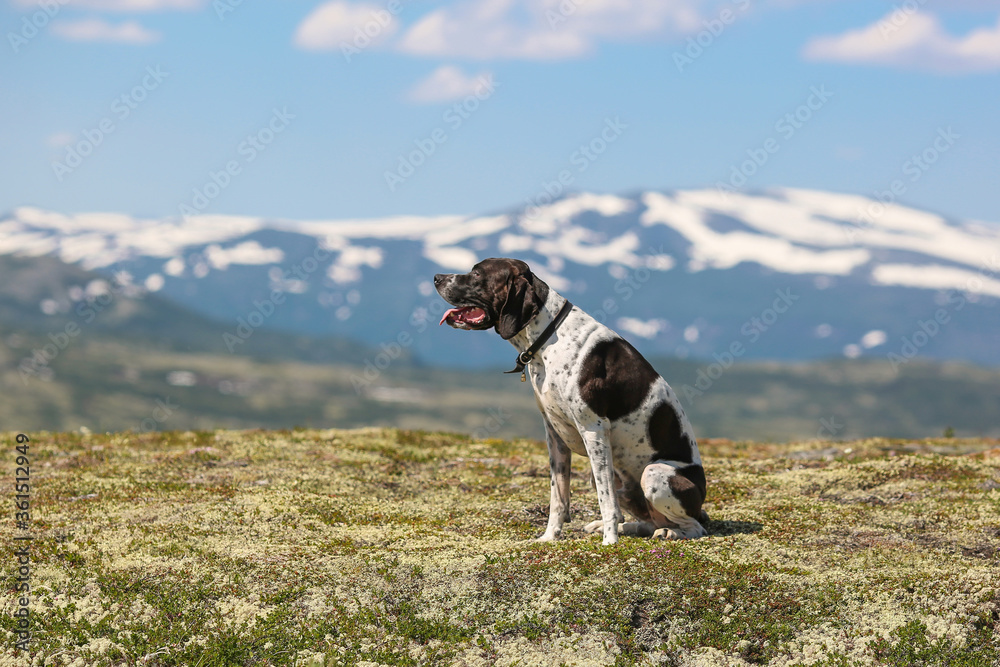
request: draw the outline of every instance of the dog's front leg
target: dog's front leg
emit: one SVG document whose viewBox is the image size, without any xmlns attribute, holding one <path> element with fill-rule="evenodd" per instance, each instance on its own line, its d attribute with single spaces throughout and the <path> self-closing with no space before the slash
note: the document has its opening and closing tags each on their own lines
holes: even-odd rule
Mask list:
<svg viewBox="0 0 1000 667">
<path fill-rule="evenodd" d="M 570 520 L 570 474 L 572 453 L 561 438 L 554 430 L 548 419 L 545 419 L 546 441 L 549 454 L 550 470 L 550 504 L 548 522 L 545 532 L 537 541 L 543 542 L 554 541 L 560 537 L 564 523 Z"/>
<path fill-rule="evenodd" d="M 590 461 L 602 519 L 603 545 L 616 544 L 618 537 L 618 527 L 623 518 L 618 502 L 614 481 L 615 475 L 610 444 L 610 435 L 605 421 L 600 419 L 590 424 L 581 425 L 580 430 Z"/>
</svg>

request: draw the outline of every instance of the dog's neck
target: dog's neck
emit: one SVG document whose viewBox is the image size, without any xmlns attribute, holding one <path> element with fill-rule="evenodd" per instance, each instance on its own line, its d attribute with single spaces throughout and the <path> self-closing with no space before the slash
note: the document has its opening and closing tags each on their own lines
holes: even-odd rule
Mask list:
<svg viewBox="0 0 1000 667">
<path fill-rule="evenodd" d="M 548 326 L 556 317 L 567 299 L 550 288 L 545 302 L 539 311 L 522 330 L 509 339 L 512 345 L 520 352 L 524 352 L 538 339 Z M 554 338 L 558 334 L 552 334 Z"/>
</svg>

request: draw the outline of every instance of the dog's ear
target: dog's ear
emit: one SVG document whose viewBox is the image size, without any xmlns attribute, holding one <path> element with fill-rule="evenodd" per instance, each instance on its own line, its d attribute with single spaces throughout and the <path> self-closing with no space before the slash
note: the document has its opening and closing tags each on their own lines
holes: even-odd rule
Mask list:
<svg viewBox="0 0 1000 667">
<path fill-rule="evenodd" d="M 505 341 L 517 334 L 540 311 L 533 286 L 532 275 L 514 275 L 508 282 L 506 300 L 499 312 L 499 316 L 495 329 Z"/>
</svg>

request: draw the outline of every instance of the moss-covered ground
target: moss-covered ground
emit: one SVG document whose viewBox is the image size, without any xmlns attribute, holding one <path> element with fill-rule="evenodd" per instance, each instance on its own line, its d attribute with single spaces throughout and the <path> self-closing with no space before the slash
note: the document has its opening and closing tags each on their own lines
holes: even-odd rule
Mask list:
<svg viewBox="0 0 1000 667">
<path fill-rule="evenodd" d="M 708 473 L 708 538 L 677 543 L 629 537 L 608 548 L 579 528 L 598 514 L 586 459 L 574 458 L 573 520 L 559 544 L 534 544 L 546 521 L 549 484 L 544 444 L 533 441 L 470 441 L 466 436 L 382 429 L 31 435 L 31 617 L 33 636 L 28 654 L 15 650 L 15 597 L 14 516 L 14 433 L 2 438 L 8 457 L 5 584 L 0 630 L 5 636 L 0 665 L 365 665 L 971 665 L 1000 665 L 1000 450 L 997 442 L 980 440 L 812 442 L 772 444 L 710 440 L 700 444 Z"/>
</svg>

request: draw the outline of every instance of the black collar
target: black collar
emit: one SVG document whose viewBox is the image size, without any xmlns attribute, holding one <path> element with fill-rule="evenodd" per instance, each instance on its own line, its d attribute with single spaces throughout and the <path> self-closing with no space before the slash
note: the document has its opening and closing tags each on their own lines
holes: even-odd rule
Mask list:
<svg viewBox="0 0 1000 667">
<path fill-rule="evenodd" d="M 524 352 L 520 353 L 517 357 L 515 368 L 504 374 L 522 373 L 522 383 L 525 379 L 524 372 L 525 365 L 529 363 L 565 319 L 573 308 L 573 304 L 566 300 L 557 315 L 541 334 L 537 340 Z"/>
</svg>

